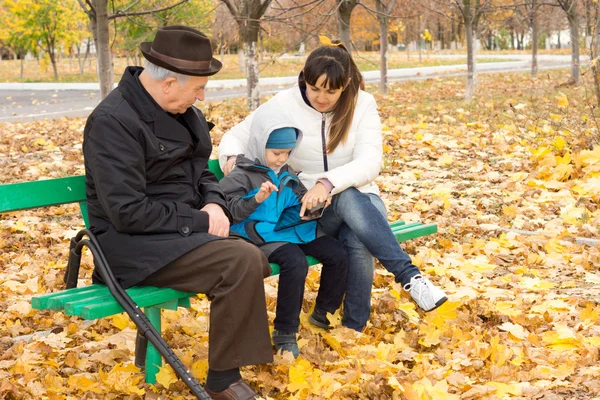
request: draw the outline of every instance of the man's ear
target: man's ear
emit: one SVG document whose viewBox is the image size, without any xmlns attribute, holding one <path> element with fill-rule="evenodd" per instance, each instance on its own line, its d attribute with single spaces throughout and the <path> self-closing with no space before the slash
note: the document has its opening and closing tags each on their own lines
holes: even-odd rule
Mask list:
<svg viewBox="0 0 600 400">
<path fill-rule="evenodd" d="M 177 79 L 174 77 L 167 77 L 163 82 L 162 88 L 163 92 L 164 93 L 169 93 L 177 83 Z"/>
</svg>

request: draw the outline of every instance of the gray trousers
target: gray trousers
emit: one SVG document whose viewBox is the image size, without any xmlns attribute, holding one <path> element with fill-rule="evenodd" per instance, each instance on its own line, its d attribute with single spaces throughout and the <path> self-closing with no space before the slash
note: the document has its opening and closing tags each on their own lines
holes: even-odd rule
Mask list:
<svg viewBox="0 0 600 400">
<path fill-rule="evenodd" d="M 206 294 L 210 301 L 209 356 L 209 367 L 217 372 L 247 365 L 268 363 L 273 361 L 273 352 L 269 332 L 263 279 L 271 274 L 271 269 L 265 256 L 257 247 L 240 239 L 229 238 L 209 242 L 180 257 L 148 277 L 137 285 L 145 285 L 171 288 L 182 291 Z"/>
</svg>

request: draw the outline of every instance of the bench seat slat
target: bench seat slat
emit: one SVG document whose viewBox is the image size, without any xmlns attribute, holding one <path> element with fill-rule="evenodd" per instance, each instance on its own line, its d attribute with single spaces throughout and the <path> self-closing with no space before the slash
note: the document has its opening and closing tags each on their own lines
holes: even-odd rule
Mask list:
<svg viewBox="0 0 600 400">
<path fill-rule="evenodd" d="M 57 310 L 65 309 L 66 303 L 74 304 L 80 301 L 84 301 L 89 300 L 90 305 L 103 300 L 103 298 L 108 299 L 114 299 L 105 285 L 93 285 L 98 287 L 98 289 L 92 292 L 80 292 L 62 296 L 57 296 L 49 300 L 47 306 L 48 309 Z M 148 287 L 138 286 L 140 287 L 135 286 L 128 289 L 127 292 L 132 298 L 145 293 L 149 290 L 154 290 L 154 287 Z M 76 311 L 75 315 L 77 315 Z"/>
<path fill-rule="evenodd" d="M 73 306 L 69 303 L 65 304 L 65 313 L 68 315 L 77 315 L 85 319 L 96 319 L 120 313 L 124 311 L 122 307 L 112 297 L 108 297 L 106 300 L 97 302 L 93 304 L 82 305 Z M 169 302 L 180 298 L 193 296 L 196 294 L 183 292 L 167 288 L 143 287 L 149 289 L 132 298 L 138 307 L 142 308 Z"/>
<path fill-rule="evenodd" d="M 70 289 L 66 289 L 59 292 L 51 293 L 43 295 L 35 296 L 32 299 L 32 308 L 40 310 L 48 309 L 48 303 L 53 299 L 59 299 L 64 297 L 77 296 L 81 295 L 83 297 L 91 295 L 95 293 L 105 291 L 107 290 L 106 286 L 102 285 L 93 284 L 87 286 L 74 288 Z"/>
<path fill-rule="evenodd" d="M 404 229 L 395 230 L 394 234 L 398 242 L 402 242 L 421 237 L 437 233 L 438 229 L 436 224 L 420 224 L 415 226 Z"/>
<path fill-rule="evenodd" d="M 49 309 L 56 310 L 70 310 L 69 315 L 78 315 L 82 308 L 87 305 L 93 308 L 98 307 L 104 307 L 106 302 L 111 302 L 120 307 L 105 285 L 94 284 L 88 286 L 70 289 L 46 295 L 36 296 L 32 297 L 32 307 L 39 310 Z M 196 295 L 191 293 L 183 292 L 168 288 L 160 288 L 148 286 L 138 287 L 134 286 L 126 290 L 135 302 L 141 306 L 147 307 L 175 300 L 187 298 Z M 144 302 L 143 306 L 137 301 L 141 298 Z M 122 310 L 106 315 L 111 315 L 123 311 Z"/>
</svg>

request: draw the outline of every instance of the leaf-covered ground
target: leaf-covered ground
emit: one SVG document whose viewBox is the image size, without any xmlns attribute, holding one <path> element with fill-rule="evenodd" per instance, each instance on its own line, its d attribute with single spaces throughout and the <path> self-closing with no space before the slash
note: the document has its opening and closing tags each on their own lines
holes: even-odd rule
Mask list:
<svg viewBox="0 0 600 400">
<path fill-rule="evenodd" d="M 469 105 L 463 102 L 464 81 L 457 79 L 441 79 L 392 85 L 388 96 L 377 95 L 384 127 L 386 163 L 378 182 L 389 210 L 389 218 L 438 223 L 440 233 L 404 244 L 418 265 L 448 292 L 451 301 L 434 313 L 422 314 L 383 268 L 377 268 L 370 325 L 360 334 L 338 326 L 329 333 L 310 326 L 303 312 L 300 336 L 301 357 L 295 360 L 277 355 L 274 364 L 245 368 L 242 375 L 267 399 L 589 399 L 600 397 L 600 305 L 600 251 L 596 243 L 600 218 L 600 148 L 591 146 L 599 133 L 590 107 L 593 97 L 588 85 L 579 88 L 557 87 L 565 71 L 542 75 L 537 81 L 524 74 L 488 75 L 479 77 L 479 96 Z M 86 322 L 57 312 L 38 312 L 30 308 L 31 295 L 61 290 L 69 237 L 82 226 L 77 207 L 72 205 L 2 214 L 0 221 L 0 395 L 10 399 L 189 399 L 193 398 L 168 367 L 162 369 L 156 387 L 144 384 L 142 374 L 133 366 L 134 328 L 125 315 Z M 83 119 L 64 119 L 53 121 L 0 125 L 0 182 L 10 182 L 82 174 L 81 146 Z M 165 338 L 202 382 L 206 371 L 208 302 L 199 296 L 190 308 L 164 312 Z M 217 125 L 215 141 L 245 114 L 243 101 L 236 100 L 206 106 L 205 112 Z M 308 280 L 304 312 L 309 312 L 315 297 L 319 270 L 312 269 Z M 277 278 L 265 280 L 270 319 L 274 317 Z M 87 258 L 81 283 L 89 283 L 91 261 Z"/>
</svg>

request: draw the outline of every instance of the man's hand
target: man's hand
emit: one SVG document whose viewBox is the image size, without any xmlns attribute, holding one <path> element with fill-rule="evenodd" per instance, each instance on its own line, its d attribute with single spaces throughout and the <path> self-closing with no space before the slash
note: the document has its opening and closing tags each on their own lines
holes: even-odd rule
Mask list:
<svg viewBox="0 0 600 400">
<path fill-rule="evenodd" d="M 265 181 L 267 182 L 263 182 L 259 190 L 255 195 L 255 199 L 259 204 L 266 200 L 271 194 L 272 192 L 277 191 L 278 191 L 277 187 L 271 182 L 269 181 Z"/>
<path fill-rule="evenodd" d="M 227 160 L 224 165 L 223 170 L 224 175 L 227 176 L 232 170 L 235 165 L 237 156 L 229 156 Z"/>
<path fill-rule="evenodd" d="M 310 209 L 315 207 L 319 204 L 325 203 L 330 196 L 326 188 L 322 183 L 318 182 L 313 188 L 306 192 L 302 199 L 302 204 L 300 212 L 300 216 L 302 217 L 307 209 Z M 328 203 L 326 206 L 330 205 Z"/>
<path fill-rule="evenodd" d="M 208 233 L 217 236 L 224 237 L 228 237 L 229 233 L 230 223 L 222 208 L 218 204 L 212 203 L 207 203 L 200 211 L 206 212 L 209 217 L 209 228 Z"/>
</svg>

